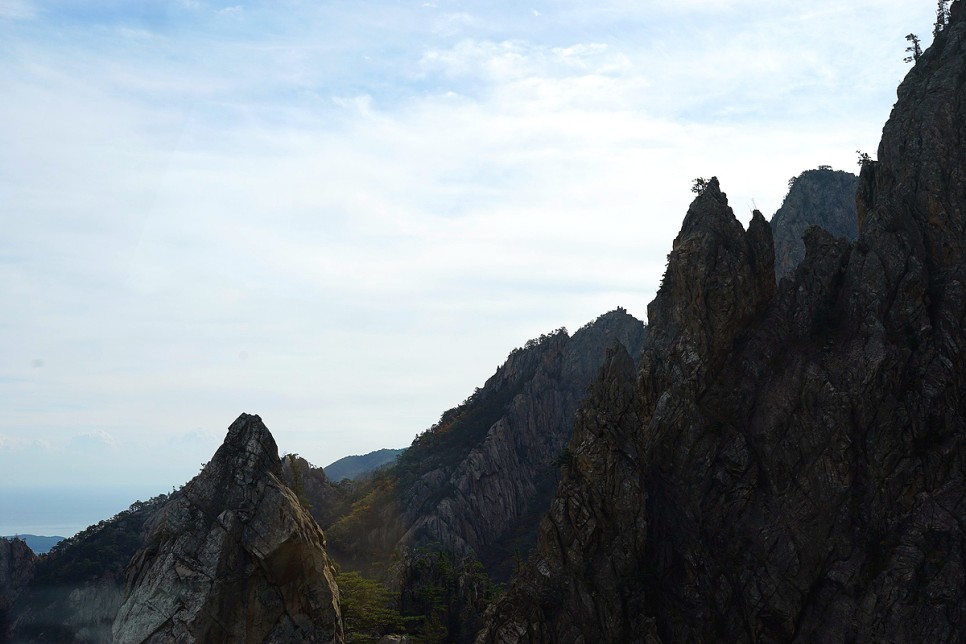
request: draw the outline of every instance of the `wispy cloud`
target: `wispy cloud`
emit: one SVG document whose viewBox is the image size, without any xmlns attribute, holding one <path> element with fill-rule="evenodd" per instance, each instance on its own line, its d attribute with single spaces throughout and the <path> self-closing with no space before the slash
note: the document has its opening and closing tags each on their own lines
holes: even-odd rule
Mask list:
<svg viewBox="0 0 966 644">
<path fill-rule="evenodd" d="M 218 438 L 239 411 L 262 413 L 283 448 L 324 464 L 347 454 L 403 445 L 486 378 L 512 347 L 563 324 L 574 328 L 619 304 L 642 317 L 688 203 L 691 178 L 717 173 L 739 216 L 748 219 L 752 200 L 767 213 L 778 208 L 788 177 L 821 163 L 852 170 L 855 148 L 873 149 L 901 77 L 905 33 L 929 30 L 930 13 L 899 2 L 812 3 L 807 6 L 753 3 L 501 3 L 473 8 L 454 3 L 318 3 L 296 0 L 284 4 L 198 2 L 77 4 L 0 2 L 0 18 L 31 18 L 1 26 L 0 191 L 4 196 L 0 297 L 16 304 L 0 312 L 0 430 L 7 446 L 34 435 L 64 446 L 78 440 L 115 446 L 132 466 L 122 474 L 180 484 L 210 455 L 207 439 L 169 442 L 190 427 Z M 27 467 L 10 458 L 0 468 L 15 477 Z"/>
<path fill-rule="evenodd" d="M 36 11 L 33 3 L 28 0 L 0 0 L 0 20 L 23 20 L 35 17 Z"/>
</svg>

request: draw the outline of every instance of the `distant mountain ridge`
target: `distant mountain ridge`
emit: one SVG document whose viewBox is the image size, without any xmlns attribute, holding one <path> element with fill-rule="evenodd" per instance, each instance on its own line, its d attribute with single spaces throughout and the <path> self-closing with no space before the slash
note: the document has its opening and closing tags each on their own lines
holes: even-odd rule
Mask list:
<svg viewBox="0 0 966 644">
<path fill-rule="evenodd" d="M 333 482 L 338 482 L 344 479 L 354 480 L 373 472 L 381 467 L 394 463 L 401 454 L 405 452 L 406 448 L 393 449 L 384 448 L 361 455 L 352 455 L 344 457 L 323 468 L 326 477 Z"/>
</svg>

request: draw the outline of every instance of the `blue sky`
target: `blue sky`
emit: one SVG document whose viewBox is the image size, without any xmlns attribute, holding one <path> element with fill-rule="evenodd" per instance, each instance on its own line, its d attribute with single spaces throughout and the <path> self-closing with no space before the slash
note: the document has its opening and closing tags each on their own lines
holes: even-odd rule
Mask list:
<svg viewBox="0 0 966 644">
<path fill-rule="evenodd" d="M 934 3 L 901 1 L 709 2 L 348 2 L 62 1 L 0 0 L 0 224 L 0 487 L 46 484 L 118 486 L 163 492 L 195 475 L 240 411 L 262 414 L 284 452 L 298 452 L 320 466 L 349 454 L 403 445 L 484 382 L 511 349 L 562 324 L 572 329 L 619 305 L 643 319 L 690 198 L 693 177 L 717 175 L 740 219 L 747 221 L 754 204 L 770 217 L 781 203 L 788 178 L 823 163 L 854 171 L 857 148 L 873 152 L 904 73 L 905 34 L 915 31 L 929 42 Z"/>
</svg>

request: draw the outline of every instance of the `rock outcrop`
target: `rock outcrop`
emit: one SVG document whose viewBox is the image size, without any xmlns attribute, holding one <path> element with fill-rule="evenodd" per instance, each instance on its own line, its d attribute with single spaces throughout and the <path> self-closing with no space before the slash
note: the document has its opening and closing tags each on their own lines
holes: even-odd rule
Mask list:
<svg viewBox="0 0 966 644">
<path fill-rule="evenodd" d="M 792 180 L 789 191 L 782 204 L 770 221 L 776 254 L 775 273 L 779 280 L 794 270 L 805 257 L 803 237 L 808 227 L 818 226 L 835 236 L 851 242 L 857 236 L 858 222 L 856 206 L 856 196 L 858 177 L 848 172 L 836 171 L 826 167 L 805 171 Z"/>
<path fill-rule="evenodd" d="M 18 538 L 10 539 L 0 538 L 0 639 L 4 639 L 4 635 L 8 630 L 9 609 L 32 577 L 34 567 L 37 557 L 24 541 Z"/>
<path fill-rule="evenodd" d="M 411 545 L 441 543 L 458 556 L 473 554 L 486 561 L 492 559 L 490 549 L 504 535 L 519 528 L 519 521 L 528 519 L 535 528 L 536 518 L 547 509 L 559 470 L 554 464 L 570 440 L 575 413 L 611 345 L 619 344 L 633 355 L 638 355 L 645 333 L 644 325 L 621 309 L 605 314 L 573 335 L 558 332 L 530 350 L 516 351 L 478 393 L 483 405 L 489 397 L 505 399 L 494 419 L 488 419 L 484 435 L 457 462 L 442 462 L 419 478 L 403 495 L 403 504 L 412 519 L 400 543 Z"/>
<path fill-rule="evenodd" d="M 230 426 L 226 440 L 203 470 L 150 522 L 146 545 L 131 562 L 125 599 L 113 626 L 113 639 L 120 643 L 161 642 L 326 642 L 342 640 L 342 627 L 333 568 L 325 549 L 325 536 L 282 480 L 282 467 L 274 440 L 258 416 L 243 414 Z"/>
<path fill-rule="evenodd" d="M 650 642 L 774 641 L 957 642 L 966 640 L 966 275 L 966 13 L 957 0 L 948 25 L 903 82 L 875 161 L 861 170 L 858 203 L 860 233 L 853 246 L 816 227 L 805 234 L 805 260 L 775 292 L 771 265 L 759 264 L 770 231 L 759 222 L 742 235 L 712 189 L 695 200 L 671 256 L 664 285 L 649 309 L 649 336 L 636 378 L 623 355 L 611 356 L 582 411 L 570 450 L 572 463 L 541 526 L 538 554 L 489 614 L 479 642 L 629 641 Z"/>
<path fill-rule="evenodd" d="M 448 629 L 450 641 L 468 641 L 481 626 L 480 615 L 486 603 L 486 576 L 498 580 L 507 579 L 515 562 L 534 548 L 539 517 L 546 512 L 557 483 L 566 446 L 572 434 L 574 417 L 610 346 L 623 346 L 629 355 L 638 356 L 646 333 L 644 324 L 620 308 L 606 314 L 571 335 L 563 329 L 527 343 L 525 347 L 514 351 L 490 379 L 461 405 L 444 413 L 437 425 L 420 435 L 392 468 L 375 477 L 352 513 L 329 530 L 333 554 L 346 567 L 382 575 L 401 591 L 403 613 L 432 616 Z"/>
</svg>

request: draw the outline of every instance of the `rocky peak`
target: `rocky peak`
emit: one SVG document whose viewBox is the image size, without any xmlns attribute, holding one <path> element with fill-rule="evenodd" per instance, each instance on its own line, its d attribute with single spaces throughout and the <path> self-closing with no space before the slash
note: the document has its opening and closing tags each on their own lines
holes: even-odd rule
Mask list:
<svg viewBox="0 0 966 644">
<path fill-rule="evenodd" d="M 746 232 L 736 218 L 716 178 L 712 178 L 705 189 L 692 203 L 669 256 L 664 279 L 656 297 L 648 306 L 650 348 L 660 347 L 661 352 L 671 352 L 679 358 L 670 364 L 662 357 L 656 362 L 644 356 L 654 377 L 666 376 L 678 380 L 704 369 L 719 359 L 749 319 L 759 314 L 775 295 L 776 288 L 773 270 L 774 251 L 770 228 L 757 209 Z"/>
<path fill-rule="evenodd" d="M 857 236 L 858 220 L 856 206 L 857 176 L 843 171 L 836 171 L 826 167 L 804 171 L 792 180 L 789 191 L 781 206 L 772 218 L 770 223 L 774 239 L 776 258 L 775 268 L 776 278 L 780 279 L 795 269 L 804 258 L 805 250 L 802 238 L 809 226 L 819 226 L 834 236 L 851 241 Z"/>
<path fill-rule="evenodd" d="M 956 0 L 950 22 L 904 81 L 879 149 L 879 160 L 863 167 L 857 203 L 863 224 L 854 245 L 815 227 L 805 232 L 805 260 L 776 293 L 771 267 L 765 283 L 757 253 L 768 243 L 759 223 L 749 227 L 743 247 L 716 188 L 696 199 L 671 253 L 665 283 L 649 309 L 650 333 L 633 397 L 625 368 L 603 370 L 595 388 L 616 395 L 589 397 L 571 446 L 574 476 L 566 477 L 542 526 L 538 555 L 488 613 L 480 642 L 629 641 L 664 642 L 853 641 L 965 641 L 966 540 L 962 518 L 966 513 L 966 246 L 964 231 L 966 135 L 966 13 Z M 595 553 L 610 555 L 593 565 Z"/>
<path fill-rule="evenodd" d="M 679 245 L 695 237 L 714 237 L 726 244 L 741 237 L 744 230 L 734 215 L 728 203 L 727 196 L 721 189 L 717 177 L 712 177 L 691 204 L 683 222 L 681 229 L 673 244 L 672 248 L 676 250 Z"/>
<path fill-rule="evenodd" d="M 325 536 L 281 479 L 282 469 L 274 439 L 258 416 L 243 414 L 230 426 L 225 441 L 199 475 L 164 507 L 147 528 L 146 546 L 136 554 L 129 567 L 127 591 L 113 628 L 114 642 L 137 642 L 204 641 L 209 642 L 325 642 L 342 640 L 341 620 L 333 568 L 325 549 Z"/>
</svg>

